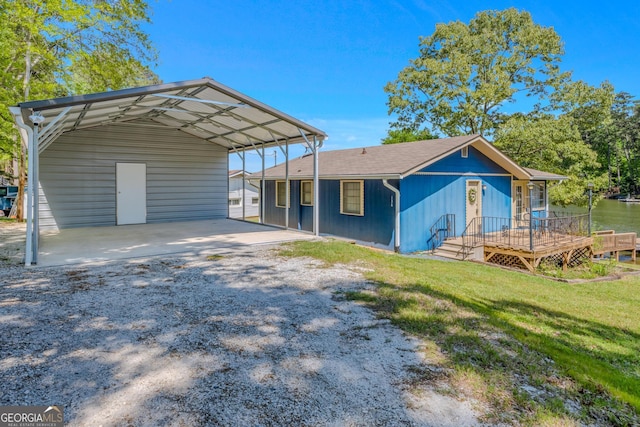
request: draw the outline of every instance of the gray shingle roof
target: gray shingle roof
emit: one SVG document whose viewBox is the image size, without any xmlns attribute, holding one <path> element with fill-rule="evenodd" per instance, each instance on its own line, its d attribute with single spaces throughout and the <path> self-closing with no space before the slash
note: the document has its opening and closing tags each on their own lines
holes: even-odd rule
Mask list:
<svg viewBox="0 0 640 427">
<path fill-rule="evenodd" d="M 547 180 L 560 181 L 568 178 L 565 176 L 552 173 L 538 170 L 531 168 L 524 168 L 531 176 L 531 180 Z"/>
<path fill-rule="evenodd" d="M 319 177 L 346 176 L 395 176 L 406 175 L 418 168 L 418 170 L 473 142 L 484 139 L 478 135 L 469 135 L 456 137 L 387 145 L 381 145 L 359 148 L 319 152 Z M 301 178 L 313 176 L 313 155 L 307 155 L 289 161 L 289 178 Z M 285 163 L 265 170 L 265 178 L 281 178 L 285 176 Z"/>
</svg>

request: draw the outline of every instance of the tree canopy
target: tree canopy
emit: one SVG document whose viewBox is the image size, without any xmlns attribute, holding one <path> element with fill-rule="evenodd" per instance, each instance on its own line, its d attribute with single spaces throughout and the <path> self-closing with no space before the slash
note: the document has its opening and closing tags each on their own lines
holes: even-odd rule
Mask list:
<svg viewBox="0 0 640 427">
<path fill-rule="evenodd" d="M 432 134 L 429 130 L 425 129 L 414 131 L 410 129 L 390 129 L 386 137 L 381 140 L 382 144 L 388 145 L 389 144 L 418 141 L 433 139 L 437 137 Z"/>
<path fill-rule="evenodd" d="M 529 13 L 511 8 L 503 11 L 490 11 L 480 12 L 467 24 L 458 21 L 439 25 L 431 36 L 420 38 L 420 55 L 400 72 L 396 81 L 388 83 L 385 87 L 388 97 L 389 114 L 397 114 L 397 120 L 391 127 L 415 130 L 428 125 L 434 133 L 450 136 L 465 134 L 479 134 L 490 136 L 504 119 L 506 105 L 515 102 L 516 98 L 526 96 L 538 99 L 559 86 L 569 75 L 560 72 L 559 65 L 563 50 L 561 39 L 552 28 L 546 28 L 534 23 Z"/>
<path fill-rule="evenodd" d="M 25 184 L 26 153 L 18 137 L 7 107 L 24 101 L 82 93 L 111 90 L 160 81 L 150 69 L 156 58 L 156 53 L 142 25 L 149 22 L 149 6 L 145 0 L 0 0 L 0 142 L 0 167 L 7 157 L 18 158 L 18 170 L 3 168 L 4 175 L 18 176 L 20 188 Z M 18 199 L 18 210 L 22 205 Z"/>
<path fill-rule="evenodd" d="M 387 139 L 394 135 L 410 135 L 421 129 L 428 129 L 436 135 L 480 134 L 495 141 L 495 145 L 521 165 L 566 175 L 570 178 L 550 191 L 552 202 L 563 204 L 584 202 L 584 188 L 588 180 L 599 190 L 618 188 L 632 192 L 640 190 L 640 108 L 630 95 L 616 94 L 613 86 L 606 81 L 597 86 L 572 79 L 572 73 L 561 69 L 563 42 L 555 30 L 534 23 L 529 12 L 512 9 L 480 12 L 467 24 L 458 21 L 437 25 L 433 35 L 420 38 L 420 55 L 399 73 L 396 80 L 386 85 L 388 112 L 394 118 Z"/>
</svg>

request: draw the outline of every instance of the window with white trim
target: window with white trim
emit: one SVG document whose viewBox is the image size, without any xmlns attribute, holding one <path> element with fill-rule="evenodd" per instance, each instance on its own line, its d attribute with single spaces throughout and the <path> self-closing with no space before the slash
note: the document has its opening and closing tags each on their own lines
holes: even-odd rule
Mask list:
<svg viewBox="0 0 640 427">
<path fill-rule="evenodd" d="M 523 219 L 524 208 L 523 201 L 523 185 L 517 184 L 515 187 L 515 218 L 519 221 Z"/>
<path fill-rule="evenodd" d="M 300 194 L 300 200 L 301 205 L 308 206 L 313 206 L 313 181 L 301 181 L 300 188 L 301 193 Z"/>
<path fill-rule="evenodd" d="M 286 181 L 276 181 L 276 207 L 283 207 L 281 208 L 287 207 L 288 204 L 286 186 Z"/>
<path fill-rule="evenodd" d="M 545 184 L 536 182 L 533 187 L 532 192 L 532 210 L 542 210 L 546 207 L 545 198 Z"/>
<path fill-rule="evenodd" d="M 363 216 L 364 214 L 364 180 L 342 180 L 340 183 L 340 214 Z"/>
<path fill-rule="evenodd" d="M 252 200 L 252 205 L 258 205 L 259 203 L 259 197 L 254 197 L 250 200 Z"/>
<path fill-rule="evenodd" d="M 239 198 L 232 198 L 234 199 L 229 199 L 229 206 L 240 206 L 241 199 Z"/>
<path fill-rule="evenodd" d="M 468 158 L 468 146 L 466 146 L 461 149 L 461 157 L 464 158 Z"/>
</svg>

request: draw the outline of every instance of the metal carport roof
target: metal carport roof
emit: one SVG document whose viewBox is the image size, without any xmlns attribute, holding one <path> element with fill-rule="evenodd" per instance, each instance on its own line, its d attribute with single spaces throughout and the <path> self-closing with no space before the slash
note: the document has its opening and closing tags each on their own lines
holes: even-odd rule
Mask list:
<svg viewBox="0 0 640 427">
<path fill-rule="evenodd" d="M 264 151 L 266 147 L 277 146 L 284 152 L 288 162 L 288 144 L 304 142 L 317 160 L 317 152 L 328 135 L 320 130 L 209 78 L 199 79 L 91 94 L 25 102 L 10 108 L 29 153 L 27 200 L 27 231 L 25 265 L 37 262 L 39 227 L 38 219 L 39 204 L 35 183 L 39 182 L 39 154 L 64 133 L 113 124 L 158 127 L 174 129 L 222 146 L 241 155 L 244 164 L 244 149 L 262 150 L 264 171 Z M 318 234 L 318 193 L 314 190 L 314 232 Z M 314 179 L 317 185 L 317 172 Z"/>
<path fill-rule="evenodd" d="M 29 115 L 40 113 L 44 118 L 39 137 L 40 153 L 60 135 L 65 132 L 111 124 L 129 124 L 166 127 L 179 130 L 225 147 L 231 150 L 245 147 L 255 148 L 264 144 L 268 146 L 287 142 L 292 143 L 328 138 L 326 134 L 320 130 L 209 78 L 199 79 L 84 95 L 18 103 L 25 123 L 31 123 Z"/>
</svg>

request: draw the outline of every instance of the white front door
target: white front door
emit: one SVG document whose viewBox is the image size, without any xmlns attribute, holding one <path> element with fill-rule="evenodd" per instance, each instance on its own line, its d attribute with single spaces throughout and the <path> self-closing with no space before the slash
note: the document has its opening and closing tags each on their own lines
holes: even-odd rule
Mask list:
<svg viewBox="0 0 640 427">
<path fill-rule="evenodd" d="M 117 225 L 136 224 L 146 223 L 146 164 L 128 163 L 116 163 L 116 189 L 117 195 L 116 199 L 117 217 Z"/>
<path fill-rule="evenodd" d="M 481 181 L 477 180 L 468 180 L 466 183 L 466 224 L 468 225 L 475 218 L 482 218 L 482 194 Z M 475 222 L 479 232 L 481 228 L 480 219 Z"/>
</svg>

